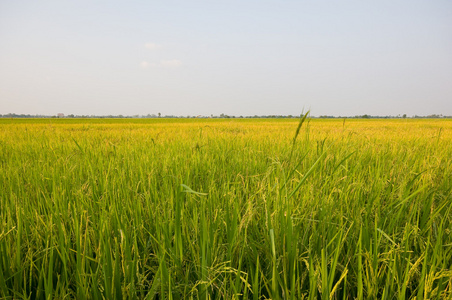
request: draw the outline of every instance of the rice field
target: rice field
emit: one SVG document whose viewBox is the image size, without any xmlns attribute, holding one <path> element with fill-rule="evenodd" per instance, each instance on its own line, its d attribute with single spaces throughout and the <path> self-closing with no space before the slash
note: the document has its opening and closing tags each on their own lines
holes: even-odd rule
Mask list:
<svg viewBox="0 0 452 300">
<path fill-rule="evenodd" d="M 440 119 L 421 120 L 407 119 L 386 120 L 332 119 L 285 119 L 0 119 L 0 299 L 452 299 L 452 120 Z"/>
</svg>

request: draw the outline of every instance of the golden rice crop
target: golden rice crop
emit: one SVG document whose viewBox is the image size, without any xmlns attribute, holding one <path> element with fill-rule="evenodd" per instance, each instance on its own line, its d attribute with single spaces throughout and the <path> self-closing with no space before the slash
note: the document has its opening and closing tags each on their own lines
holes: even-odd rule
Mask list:
<svg viewBox="0 0 452 300">
<path fill-rule="evenodd" d="M 395 120 L 306 119 L 295 136 L 299 119 L 117 119 L 40 119 L 34 120 L 2 119 L 0 127 L 0 299 L 57 299 L 68 298 L 87 299 L 182 299 L 187 298 L 218 299 L 318 299 L 383 299 L 432 298 L 447 299 L 452 297 L 452 121 L 444 119 L 430 120 L 399 119 Z"/>
</svg>

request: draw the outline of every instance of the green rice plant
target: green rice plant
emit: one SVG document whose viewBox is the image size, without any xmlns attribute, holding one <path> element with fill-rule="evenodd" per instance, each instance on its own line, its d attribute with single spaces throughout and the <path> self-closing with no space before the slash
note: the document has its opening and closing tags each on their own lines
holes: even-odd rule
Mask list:
<svg viewBox="0 0 452 300">
<path fill-rule="evenodd" d="M 0 299 L 7 299 L 405 299 L 448 299 L 452 297 L 452 164 L 452 122 L 448 120 L 329 120 L 310 119 L 307 112 L 299 120 L 287 119 L 176 119 L 116 119 L 0 120 Z"/>
</svg>

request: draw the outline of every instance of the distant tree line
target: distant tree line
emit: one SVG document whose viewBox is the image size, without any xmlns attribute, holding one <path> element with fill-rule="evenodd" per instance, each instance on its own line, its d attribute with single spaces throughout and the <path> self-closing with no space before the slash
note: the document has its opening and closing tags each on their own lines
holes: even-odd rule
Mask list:
<svg viewBox="0 0 452 300">
<path fill-rule="evenodd" d="M 128 115 L 76 115 L 72 114 L 66 115 L 61 114 L 55 115 L 43 115 L 37 114 L 33 115 L 29 114 L 21 114 L 9 113 L 7 114 L 0 114 L 0 118 L 136 118 L 206 118 L 264 118 L 268 119 L 273 118 L 299 118 L 299 115 L 268 115 L 238 116 L 223 114 L 206 116 L 200 115 L 194 116 L 186 115 L 188 116 L 166 115 L 162 116 L 161 113 L 156 114 L 138 115 L 126 116 Z M 312 118 L 334 119 L 336 118 L 341 119 L 345 118 L 358 119 L 383 119 L 416 118 L 452 118 L 452 116 L 447 116 L 440 114 L 434 114 L 423 116 L 415 115 L 408 118 L 406 114 L 394 116 L 389 115 L 387 116 L 375 116 L 364 114 L 365 115 L 343 116 L 321 115 L 317 117 L 313 116 L 309 116 Z"/>
</svg>

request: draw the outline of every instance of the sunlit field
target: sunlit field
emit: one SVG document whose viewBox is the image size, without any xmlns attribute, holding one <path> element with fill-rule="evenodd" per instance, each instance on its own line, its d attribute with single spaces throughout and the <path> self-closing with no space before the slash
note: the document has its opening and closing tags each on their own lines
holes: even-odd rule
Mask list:
<svg viewBox="0 0 452 300">
<path fill-rule="evenodd" d="M 336 299 L 452 299 L 452 120 L 441 119 L 429 120 L 399 119 L 395 120 L 309 119 L 295 119 L 1 119 L 0 127 L 0 299 Z"/>
</svg>

